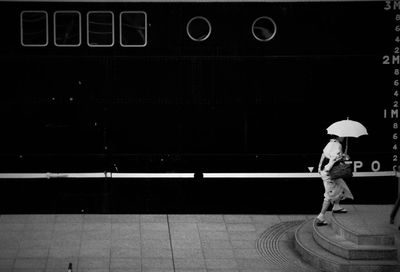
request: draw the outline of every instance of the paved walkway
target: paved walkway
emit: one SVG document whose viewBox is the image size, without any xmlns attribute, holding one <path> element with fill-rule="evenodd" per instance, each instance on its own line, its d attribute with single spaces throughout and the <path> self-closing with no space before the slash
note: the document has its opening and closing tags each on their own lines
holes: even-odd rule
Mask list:
<svg viewBox="0 0 400 272">
<path fill-rule="evenodd" d="M 86 272 L 168 272 L 266 272 L 308 271 L 308 266 L 299 260 L 292 246 L 292 235 L 296 222 L 315 217 L 312 215 L 110 215 L 0 215 L 0 272 L 51 272 L 67 271 L 68 263 L 73 264 L 73 271 Z"/>
</svg>

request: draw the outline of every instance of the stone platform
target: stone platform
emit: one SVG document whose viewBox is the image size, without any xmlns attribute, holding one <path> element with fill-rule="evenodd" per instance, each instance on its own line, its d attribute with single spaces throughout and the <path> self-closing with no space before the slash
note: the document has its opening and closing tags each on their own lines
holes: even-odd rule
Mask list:
<svg viewBox="0 0 400 272">
<path fill-rule="evenodd" d="M 390 214 L 392 206 L 365 206 L 361 205 L 353 206 L 344 206 L 349 212 L 345 214 L 337 214 L 329 212 L 326 217 L 330 225 L 317 227 L 313 219 L 303 222 L 301 226 L 296 230 L 295 239 L 295 246 L 298 251 L 306 261 L 314 267 L 320 270 L 334 272 L 338 271 L 351 272 L 361 272 L 400 271 L 400 233 L 394 225 L 389 224 Z"/>
</svg>

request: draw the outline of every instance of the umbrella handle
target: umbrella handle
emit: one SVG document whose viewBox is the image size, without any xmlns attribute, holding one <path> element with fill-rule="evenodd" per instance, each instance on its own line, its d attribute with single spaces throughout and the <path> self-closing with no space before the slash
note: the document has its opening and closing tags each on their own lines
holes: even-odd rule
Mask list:
<svg viewBox="0 0 400 272">
<path fill-rule="evenodd" d="M 346 137 L 346 145 L 345 152 L 344 152 L 347 156 L 348 146 L 348 137 Z"/>
</svg>

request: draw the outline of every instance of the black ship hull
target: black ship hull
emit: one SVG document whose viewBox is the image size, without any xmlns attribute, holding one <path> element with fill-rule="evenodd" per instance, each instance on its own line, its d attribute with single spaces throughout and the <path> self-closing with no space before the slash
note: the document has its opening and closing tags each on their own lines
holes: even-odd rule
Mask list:
<svg viewBox="0 0 400 272">
<path fill-rule="evenodd" d="M 175 212 L 240 213 L 317 212 L 322 197 L 323 185 L 314 176 L 322 149 L 328 140 L 325 129 L 333 122 L 348 118 L 359 121 L 368 128 L 369 135 L 350 140 L 349 151 L 357 172 L 389 172 L 398 164 L 397 131 L 398 114 L 394 71 L 399 61 L 396 51 L 394 11 L 386 11 L 384 1 L 346 2 L 267 2 L 125 2 L 121 3 L 93 2 L 0 2 L 2 34 L 0 49 L 0 60 L 2 67 L 0 101 L 1 142 L 2 212 Z M 351 186 L 355 192 L 357 203 L 394 203 L 397 193 L 396 177 L 372 175 L 354 177 Z M 92 46 L 88 14 L 100 11 L 112 14 L 113 43 L 108 46 Z M 145 14 L 145 24 L 135 30 L 144 41 L 137 46 L 127 46 L 123 36 L 123 14 L 129 12 Z M 29 38 L 27 31 L 30 20 L 24 15 L 34 12 L 45 18 L 47 33 L 44 40 Z M 257 18 L 268 17 L 275 22 L 276 31 L 270 41 L 259 41 L 252 31 Z M 208 38 L 196 42 L 188 34 L 189 21 L 200 16 L 207 19 L 211 27 Z M 194 178 L 182 179 L 116 178 L 120 173 L 192 173 Z M 245 175 L 241 178 L 207 178 L 207 173 L 282 173 L 282 177 L 252 179 Z M 79 15 L 79 24 L 57 26 L 56 15 L 66 11 Z M 104 178 L 68 179 L 68 175 L 54 175 L 50 173 L 105 173 Z M 17 176 L 26 173 L 48 173 L 47 178 L 25 179 Z M 285 173 L 310 173 L 310 177 L 285 178 Z M 68 26 L 62 42 L 58 30 Z M 76 45 L 72 37 L 80 35 Z M 3 174 L 14 174 L 12 180 Z"/>
</svg>

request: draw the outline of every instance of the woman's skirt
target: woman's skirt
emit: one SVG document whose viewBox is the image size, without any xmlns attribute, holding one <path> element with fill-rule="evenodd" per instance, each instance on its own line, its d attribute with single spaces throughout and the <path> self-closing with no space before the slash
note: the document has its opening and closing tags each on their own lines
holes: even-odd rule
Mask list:
<svg viewBox="0 0 400 272">
<path fill-rule="evenodd" d="M 331 179 L 327 171 L 322 171 L 321 173 L 321 177 L 323 181 L 325 190 L 324 196 L 324 200 L 332 202 L 339 200 L 342 200 L 347 198 L 354 199 L 354 198 L 350 190 L 344 180 L 340 178 L 341 179 Z"/>
</svg>

